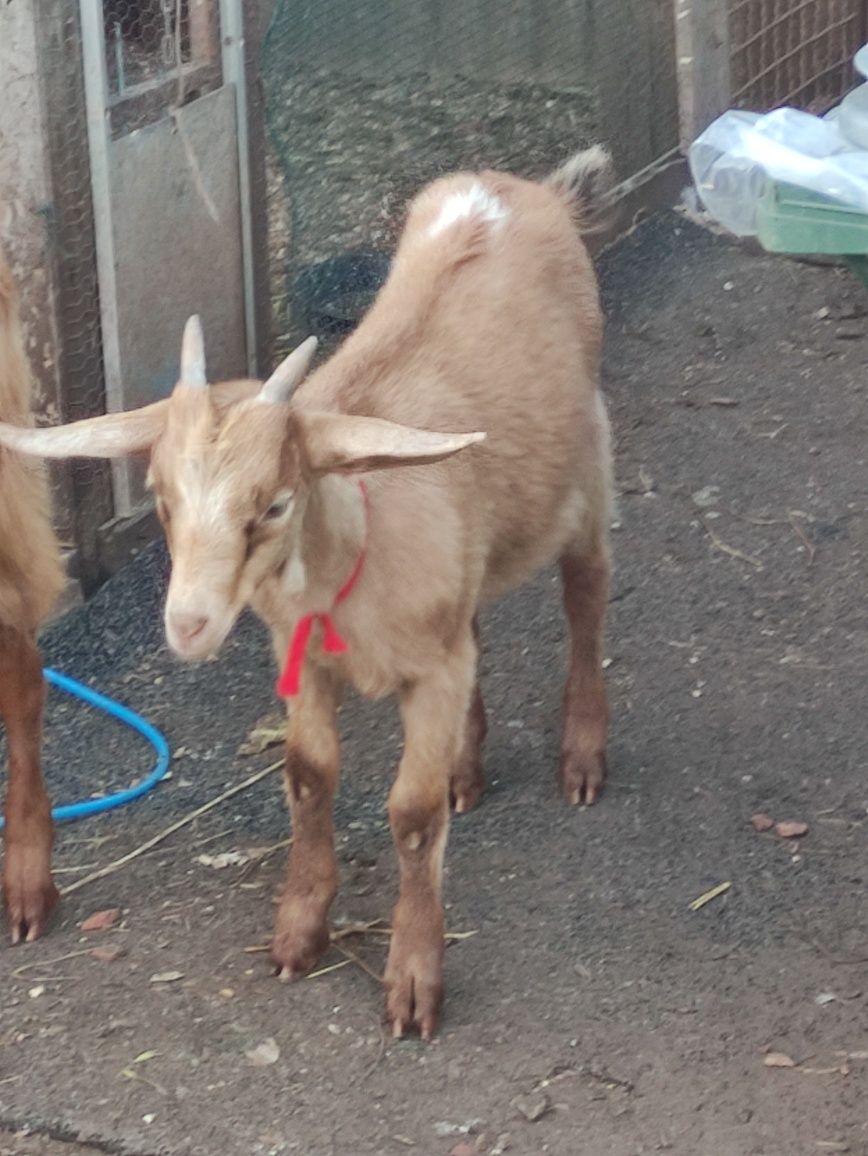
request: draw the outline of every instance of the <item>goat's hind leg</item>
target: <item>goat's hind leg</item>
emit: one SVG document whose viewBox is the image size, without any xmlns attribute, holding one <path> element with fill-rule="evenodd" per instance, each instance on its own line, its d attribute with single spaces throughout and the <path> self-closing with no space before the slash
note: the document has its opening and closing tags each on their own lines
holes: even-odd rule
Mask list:
<svg viewBox="0 0 868 1156">
<path fill-rule="evenodd" d="M 606 542 L 600 539 L 589 549 L 567 551 L 561 559 L 564 604 L 568 621 L 570 650 L 569 669 L 563 701 L 563 733 L 560 766 L 560 780 L 566 801 L 572 804 L 593 803 L 601 791 L 606 773 L 606 745 L 608 725 L 608 701 L 602 667 L 605 618 L 609 594 L 610 564 Z"/>
<path fill-rule="evenodd" d="M 482 757 L 482 749 L 487 731 L 486 714 L 478 674 L 465 721 L 464 738 L 450 777 L 450 801 L 455 812 L 461 814 L 471 809 L 478 800 L 484 789 L 485 784 Z M 473 635 L 478 650 L 480 645 L 480 635 L 478 620 L 473 620 Z"/>
<path fill-rule="evenodd" d="M 289 720 L 285 772 L 285 786 L 291 816 L 293 840 L 289 855 L 287 877 L 277 916 L 271 954 L 281 979 L 296 979 L 311 969 L 329 947 L 328 912 L 337 890 L 338 869 L 335 851 L 332 808 L 340 767 L 340 746 L 335 722 L 340 690 L 329 674 L 309 663 L 304 669 L 299 697 L 293 702 Z"/>
<path fill-rule="evenodd" d="M 3 875 L 3 894 L 13 943 L 35 940 L 42 932 L 58 897 L 51 875 L 53 832 L 49 801 L 42 777 L 40 762 L 43 705 L 45 693 L 40 654 L 32 634 L 0 626 L 0 715 L 5 723 L 9 766 L 5 808 L 5 857 Z"/>
</svg>

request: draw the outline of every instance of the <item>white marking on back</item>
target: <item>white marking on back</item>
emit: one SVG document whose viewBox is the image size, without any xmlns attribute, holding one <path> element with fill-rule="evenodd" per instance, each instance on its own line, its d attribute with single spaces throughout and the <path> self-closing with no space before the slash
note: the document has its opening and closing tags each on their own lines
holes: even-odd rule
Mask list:
<svg viewBox="0 0 868 1156">
<path fill-rule="evenodd" d="M 507 211 L 500 199 L 490 192 L 479 182 L 474 182 L 470 187 L 451 194 L 444 200 L 439 214 L 429 229 L 429 236 L 435 237 L 443 232 L 453 224 L 462 219 L 475 218 L 495 224 L 503 220 L 507 215 Z"/>
</svg>

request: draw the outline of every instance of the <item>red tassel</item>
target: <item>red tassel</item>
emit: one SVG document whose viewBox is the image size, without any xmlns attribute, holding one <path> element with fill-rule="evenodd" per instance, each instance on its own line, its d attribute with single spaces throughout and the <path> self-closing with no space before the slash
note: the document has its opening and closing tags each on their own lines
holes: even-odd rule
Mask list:
<svg viewBox="0 0 868 1156">
<path fill-rule="evenodd" d="M 306 650 L 312 629 L 314 616 L 306 614 L 298 623 L 292 637 L 289 648 L 285 666 L 276 686 L 277 694 L 281 697 L 292 697 L 298 694 L 300 686 L 300 676 Z"/>
<path fill-rule="evenodd" d="M 304 615 L 298 622 L 290 642 L 285 665 L 276 685 L 276 692 L 281 697 L 294 697 L 299 693 L 301 673 L 314 621 L 321 622 L 324 630 L 323 649 L 330 654 L 346 653 L 349 646 L 337 630 L 329 612 Z M 348 597 L 359 578 L 365 562 L 366 546 L 363 546 L 353 570 L 345 584 L 337 594 L 334 605 L 338 605 Z M 367 490 L 363 482 L 359 481 L 359 487 L 363 497 L 366 518 L 369 511 Z"/>
<path fill-rule="evenodd" d="M 348 648 L 346 642 L 338 632 L 330 615 L 322 615 L 318 616 L 323 624 L 324 629 L 323 648 L 328 653 L 336 654 L 346 652 Z"/>
</svg>

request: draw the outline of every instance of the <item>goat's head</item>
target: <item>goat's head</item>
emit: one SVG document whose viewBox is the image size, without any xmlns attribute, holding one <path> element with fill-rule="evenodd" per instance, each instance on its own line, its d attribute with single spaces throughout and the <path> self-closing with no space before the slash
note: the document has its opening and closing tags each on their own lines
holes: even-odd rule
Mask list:
<svg viewBox="0 0 868 1156">
<path fill-rule="evenodd" d="M 297 546 L 308 496 L 319 475 L 332 472 L 348 473 L 441 460 L 482 439 L 483 433 L 445 434 L 422 431 L 376 419 L 332 413 L 316 413 L 291 405 L 292 392 L 307 372 L 317 344 L 311 337 L 288 356 L 264 384 L 245 380 L 207 386 L 201 325 L 193 316 L 184 330 L 179 381 L 170 398 L 136 410 L 93 418 L 63 426 L 25 429 L 0 423 L 0 445 L 44 457 L 116 457 L 138 453 L 150 453 L 148 478 L 171 553 L 172 571 L 165 611 L 167 641 L 178 656 L 193 661 L 215 654 L 260 583 L 289 560 Z"/>
</svg>

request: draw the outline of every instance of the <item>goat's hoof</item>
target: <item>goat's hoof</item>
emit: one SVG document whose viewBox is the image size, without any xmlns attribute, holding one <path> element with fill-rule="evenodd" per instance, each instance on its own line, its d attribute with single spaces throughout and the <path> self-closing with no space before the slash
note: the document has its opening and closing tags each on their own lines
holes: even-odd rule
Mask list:
<svg viewBox="0 0 868 1156">
<path fill-rule="evenodd" d="M 286 932 L 276 931 L 271 949 L 271 959 L 275 969 L 275 973 L 281 982 L 290 982 L 300 978 L 309 972 L 328 949 L 330 944 L 330 936 L 327 924 L 303 935 L 297 928 Z"/>
<path fill-rule="evenodd" d="M 22 942 L 33 942 L 43 934 L 50 915 L 59 900 L 59 894 L 47 869 L 28 870 L 26 864 L 20 863 L 12 849 L 7 849 L 6 866 L 4 877 L 3 890 L 11 941 L 14 946 Z"/>
<path fill-rule="evenodd" d="M 576 755 L 565 753 L 561 757 L 560 779 L 565 800 L 569 805 L 592 805 L 600 795 L 606 776 L 606 763 L 605 754 L 591 755 Z"/>
<path fill-rule="evenodd" d="M 391 1028 L 393 1038 L 398 1039 L 415 1029 L 423 1040 L 429 1041 L 436 1032 L 443 997 L 442 966 L 440 960 L 427 960 L 423 957 L 417 957 L 410 962 L 402 963 L 390 961 L 386 971 L 385 984 L 387 989 L 386 1004 L 386 1019 Z"/>
</svg>

